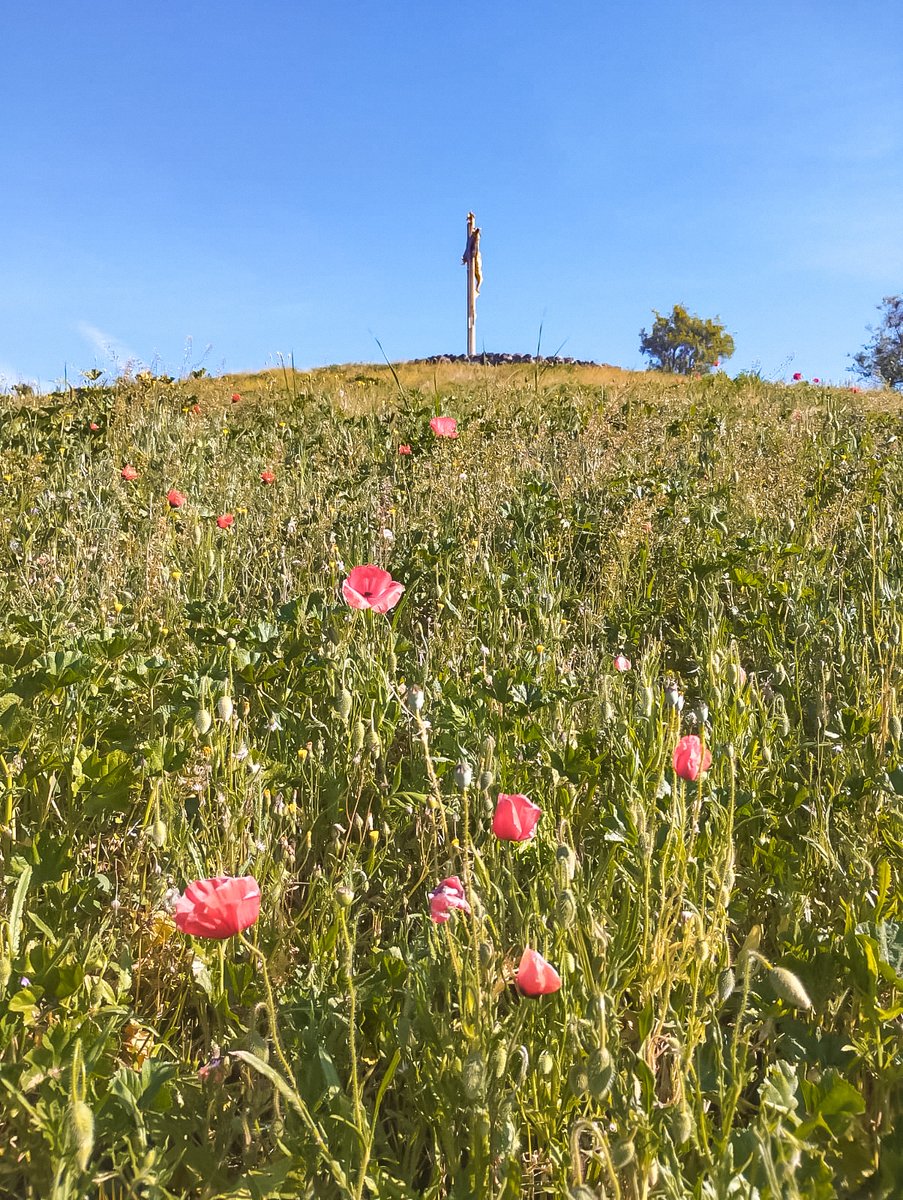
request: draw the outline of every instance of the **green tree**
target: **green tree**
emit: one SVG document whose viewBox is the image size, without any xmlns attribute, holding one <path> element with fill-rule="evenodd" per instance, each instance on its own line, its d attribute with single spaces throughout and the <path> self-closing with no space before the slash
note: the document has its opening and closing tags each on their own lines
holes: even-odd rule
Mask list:
<svg viewBox="0 0 903 1200">
<path fill-rule="evenodd" d="M 671 314 L 667 317 L 654 310 L 655 320 L 651 331 L 640 330 L 640 351 L 649 358 L 653 369 L 678 374 L 689 374 L 709 370 L 734 353 L 734 340 L 718 319 L 704 319 L 689 313 L 683 305 L 675 305 Z"/>
<path fill-rule="evenodd" d="M 876 329 L 871 326 L 866 327 L 873 337 L 869 344 L 853 356 L 854 369 L 862 378 L 880 380 L 889 387 L 897 389 L 903 388 L 903 296 L 886 296 L 877 308 L 884 313 L 881 325 Z"/>
</svg>

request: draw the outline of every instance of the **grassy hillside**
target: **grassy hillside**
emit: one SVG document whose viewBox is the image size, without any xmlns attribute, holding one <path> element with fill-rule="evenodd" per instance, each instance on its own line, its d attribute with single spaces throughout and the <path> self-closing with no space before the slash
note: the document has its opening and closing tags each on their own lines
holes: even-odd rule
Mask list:
<svg viewBox="0 0 903 1200">
<path fill-rule="evenodd" d="M 408 365 L 167 382 L 145 379 L 40 399 L 0 398 L 0 1194 L 25 1198 L 506 1197 L 895 1197 L 903 1171 L 900 1022 L 903 1011 L 903 852 L 900 625 L 903 416 L 899 397 L 708 378 L 691 382 L 604 369 Z M 174 905 L 192 880 L 253 875 L 261 892 L 260 918 L 240 935 L 217 941 L 178 930 Z M 355 565 L 382 565 L 406 590 L 387 613 L 351 609 L 341 586 Z M 517 843 L 493 834 L 498 795 L 523 794 L 543 810 L 533 837 Z M 562 978 L 560 991 L 529 998 L 521 956 L 538 950 Z M 688 781 L 675 770 L 674 748 L 689 735 L 712 754 L 711 769 Z M 468 910 L 432 922 L 430 893 L 455 875 Z M 429 419 L 455 416 L 458 438 L 436 438 Z"/>
</svg>

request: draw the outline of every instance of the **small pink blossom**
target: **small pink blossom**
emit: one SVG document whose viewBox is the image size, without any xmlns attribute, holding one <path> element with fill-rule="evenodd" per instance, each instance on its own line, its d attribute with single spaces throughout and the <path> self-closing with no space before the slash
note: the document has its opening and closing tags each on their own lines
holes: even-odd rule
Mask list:
<svg viewBox="0 0 903 1200">
<path fill-rule="evenodd" d="M 492 826 L 493 832 L 499 839 L 518 842 L 528 841 L 533 838 L 539 818 L 542 814 L 542 809 L 522 794 L 499 794 Z"/>
<path fill-rule="evenodd" d="M 614 663 L 613 663 L 615 670 L 621 673 L 627 672 L 631 669 L 632 665 L 631 661 L 623 654 L 618 654 L 614 659 Z"/>
<path fill-rule="evenodd" d="M 432 921 L 438 924 L 444 923 L 448 921 L 453 910 L 459 910 L 468 915 L 471 911 L 465 896 L 463 887 L 460 880 L 456 875 L 445 879 L 438 885 L 430 895 L 430 912 Z"/>
<path fill-rule="evenodd" d="M 690 781 L 696 781 L 702 773 L 706 772 L 710 768 L 712 761 L 711 751 L 702 745 L 700 738 L 695 735 L 688 735 L 679 740 L 674 750 L 672 759 L 674 770 L 680 778 Z"/>
<path fill-rule="evenodd" d="M 515 977 L 518 988 L 527 996 L 536 997 L 557 992 L 561 987 L 561 979 L 556 969 L 543 958 L 537 951 L 527 948 L 523 953 Z"/>
<path fill-rule="evenodd" d="M 401 583 L 393 580 L 390 573 L 372 564 L 354 567 L 344 582 L 342 588 L 343 599 L 354 609 L 370 609 L 379 613 L 385 613 L 397 604 L 405 590 Z"/>
<path fill-rule="evenodd" d="M 453 439 L 458 437 L 457 422 L 455 418 L 439 416 L 441 417 L 435 417 L 430 420 L 430 427 L 436 437 Z"/>
</svg>

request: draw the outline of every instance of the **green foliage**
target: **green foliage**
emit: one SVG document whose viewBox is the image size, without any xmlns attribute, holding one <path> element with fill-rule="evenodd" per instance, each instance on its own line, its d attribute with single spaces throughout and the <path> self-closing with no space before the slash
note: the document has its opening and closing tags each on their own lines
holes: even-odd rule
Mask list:
<svg viewBox="0 0 903 1200">
<path fill-rule="evenodd" d="M 878 307 L 883 314 L 882 324 L 876 329 L 868 327 L 873 336 L 872 341 L 860 351 L 852 356 L 855 370 L 862 378 L 882 381 L 885 386 L 896 389 L 903 388 L 903 296 L 886 296 Z"/>
<path fill-rule="evenodd" d="M 903 418 L 871 394 L 819 392 L 803 414 L 786 387 L 714 376 L 698 382 L 550 370 L 541 381 L 476 367 L 432 379 L 411 367 L 388 371 L 262 377 L 236 386 L 225 380 L 139 380 L 0 404 L 0 745 L 0 1196 L 361 1199 L 584 1196 L 895 1197 L 903 1164 L 903 754 L 899 528 L 903 517 Z M 218 943 L 182 937 L 172 923 L 173 889 L 214 873 L 254 874 L 264 896 L 260 918 L 244 938 Z M 407 589 L 391 614 L 352 613 L 340 596 L 349 567 L 382 563 Z M 543 810 L 535 838 L 522 846 L 495 840 L 490 825 L 498 791 L 527 793 Z M 511 982 L 525 945 L 541 951 L 563 976 L 559 993 L 528 1001 Z M 712 771 L 688 785 L 671 768 L 675 740 L 694 731 L 712 748 Z M 448 875 L 461 877 L 474 912 L 433 925 L 428 893 Z M 439 443 L 427 427 L 437 409 L 459 418 L 459 439 Z M 177 512 L 164 499 L 173 485 L 189 497 Z"/>
<path fill-rule="evenodd" d="M 640 350 L 649 358 L 653 368 L 660 371 L 684 375 L 707 372 L 734 353 L 734 339 L 717 319 L 705 319 L 691 314 L 682 305 L 675 305 L 670 315 L 666 316 L 654 311 L 655 321 L 650 332 L 640 330 Z"/>
</svg>

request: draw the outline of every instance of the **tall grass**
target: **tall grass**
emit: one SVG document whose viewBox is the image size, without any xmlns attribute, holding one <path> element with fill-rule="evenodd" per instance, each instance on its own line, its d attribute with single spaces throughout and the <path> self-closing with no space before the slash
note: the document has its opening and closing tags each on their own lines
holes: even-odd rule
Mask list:
<svg viewBox="0 0 903 1200">
<path fill-rule="evenodd" d="M 543 374 L 408 367 L 394 379 L 381 367 L 171 384 L 149 379 L 0 405 L 0 833 L 5 921 L 0 927 L 0 1192 L 15 1197 L 518 1197 L 894 1197 L 903 1168 L 900 1111 L 903 976 L 900 661 L 901 414 L 894 398 L 710 378 L 693 382 L 572 369 Z M 264 898 L 258 923 L 221 944 L 182 936 L 170 919 L 175 888 L 215 874 L 255 875 Z M 339 588 L 354 564 L 382 564 L 407 590 L 391 614 L 350 611 Z M 521 845 L 495 839 L 490 825 L 498 792 L 526 794 L 544 810 L 534 839 Z M 524 947 L 538 949 L 563 977 L 557 994 L 530 1000 L 513 983 Z M 463 879 L 473 913 L 432 924 L 428 893 L 449 874 Z M 712 770 L 693 783 L 675 775 L 671 752 L 691 732 L 713 752 Z M 459 419 L 458 440 L 435 440 L 427 423 L 438 411 Z M 172 486 L 189 497 L 177 512 L 164 499 Z"/>
</svg>

